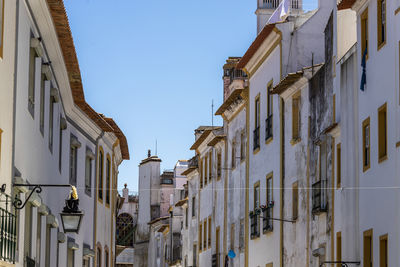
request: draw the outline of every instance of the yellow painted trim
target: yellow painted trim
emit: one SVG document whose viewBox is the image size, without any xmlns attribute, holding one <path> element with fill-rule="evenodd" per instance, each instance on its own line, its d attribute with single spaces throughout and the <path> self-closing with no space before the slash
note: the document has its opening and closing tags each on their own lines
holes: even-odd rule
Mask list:
<svg viewBox="0 0 400 267">
<path fill-rule="evenodd" d="M 364 246 L 365 246 L 365 237 L 371 237 L 371 262 L 373 262 L 373 254 L 374 256 L 373 249 L 373 229 L 370 229 L 363 232 L 363 246 L 362 255 L 363 261 L 365 266 L 367 266 L 365 262 L 366 262 L 366 258 Z"/>
<path fill-rule="evenodd" d="M 369 31 L 369 20 L 368 11 L 368 7 L 366 7 L 364 11 L 362 13 L 360 17 L 361 21 L 361 44 L 360 42 L 361 48 L 361 57 L 362 59 L 365 48 L 363 42 L 364 38 L 366 37 L 364 33 L 363 32 L 363 20 L 365 20 L 366 19 L 368 23 L 367 23 L 365 31 L 366 31 L 366 35 L 370 36 Z M 368 38 L 367 42 L 367 46 L 368 48 L 366 56 L 366 60 L 368 60 L 368 56 L 370 51 L 369 39 L 371 38 Z"/>
<path fill-rule="evenodd" d="M 265 61 L 271 54 L 274 51 L 277 46 L 281 44 L 282 37 L 282 33 L 278 30 L 276 30 L 274 29 L 275 32 L 278 33 L 279 37 L 278 38 L 273 44 L 269 50 L 268 50 L 257 64 L 253 69 L 251 72 L 249 77 L 252 77 L 254 74 Z"/>
<path fill-rule="evenodd" d="M 387 103 L 384 103 L 383 105 L 378 108 L 378 147 L 378 163 L 380 163 L 388 159 L 388 127 L 387 129 L 388 116 Z M 380 147 L 379 140 L 379 134 L 380 130 L 379 121 L 379 113 L 381 112 L 384 111 L 385 113 L 385 121 L 386 119 L 385 128 L 386 126 L 385 133 L 385 141 L 386 139 L 385 146 L 385 155 L 381 156 L 379 154 Z"/>
<path fill-rule="evenodd" d="M 273 140 L 273 137 L 269 137 L 271 138 L 268 138 L 265 142 L 266 145 L 270 144 Z"/>
<path fill-rule="evenodd" d="M 390 266 L 388 265 L 389 257 L 389 245 L 388 234 L 384 234 L 379 237 L 379 266 Z M 385 256 L 386 260 L 386 264 L 382 257 L 382 253 L 381 242 L 384 240 L 386 240 L 386 254 Z"/>
<path fill-rule="evenodd" d="M 338 143 L 336 146 L 336 183 L 337 189 L 341 187 L 341 177 L 342 179 L 341 172 L 342 167 L 341 160 L 341 143 Z"/>
<path fill-rule="evenodd" d="M 0 10 L 1 13 L 2 11 L 2 17 L 1 15 L 2 20 L 1 25 L 2 26 L 0 40 L 1 45 L 0 46 L 0 58 L 3 58 L 4 39 L 4 10 L 5 2 L 4 0 L 0 0 L 1 1 L 3 2 L 2 6 L 2 10 Z"/>
<path fill-rule="evenodd" d="M 267 196 L 268 188 L 268 180 L 271 179 L 271 197 L 272 201 L 274 199 L 273 192 L 273 187 L 274 189 L 273 184 L 274 184 L 273 177 L 273 171 L 272 171 L 266 175 L 266 180 L 265 178 L 266 183 L 266 187 L 265 185 L 266 191 L 266 206 L 268 206 L 268 194 Z M 266 235 L 272 233 L 271 231 L 263 231 L 263 234 Z"/>
<path fill-rule="evenodd" d="M 104 151 L 102 147 L 103 146 L 99 146 L 98 164 L 97 169 L 98 167 L 97 175 L 98 173 L 96 180 L 97 178 L 97 186 L 96 190 L 97 194 L 97 201 L 101 203 L 103 203 L 104 197 L 105 197 L 104 192 L 104 159 L 105 159 L 104 155 Z M 102 164 L 102 169 L 101 167 L 102 173 L 102 181 L 103 179 L 101 186 L 102 196 L 100 199 L 98 192 L 99 194 L 100 176 L 100 164 Z M 103 162 L 100 162 L 100 155 L 101 153 L 102 157 Z"/>
<path fill-rule="evenodd" d="M 245 98 L 246 102 L 246 129 L 247 133 L 246 154 L 246 168 L 245 189 L 245 217 L 244 215 L 245 221 L 245 263 L 244 261 L 245 267 L 249 267 L 249 250 L 248 246 L 249 242 L 249 215 L 248 217 L 249 211 L 249 153 L 250 149 L 249 144 L 250 132 L 249 134 L 250 129 L 249 116 L 250 116 L 249 111 L 250 104 L 248 95 L 248 91 L 247 89 L 247 94 Z M 245 70 L 248 76 L 250 74 Z M 250 80 L 248 86 L 250 87 Z"/>
<path fill-rule="evenodd" d="M 382 19 L 380 16 L 381 15 L 379 7 L 379 0 L 377 0 L 377 48 L 378 52 L 386 43 L 387 37 L 387 21 L 387 2 L 385 5 L 385 17 L 386 15 L 385 22 L 386 20 L 385 29 L 385 39 L 384 41 L 380 43 L 380 40 L 381 30 L 380 26 Z"/>
<path fill-rule="evenodd" d="M 97 242 L 96 246 L 95 257 L 94 261 L 94 265 L 97 266 L 97 260 L 98 250 L 100 250 L 100 260 L 102 259 L 103 255 L 102 250 L 103 252 L 102 247 L 100 242 Z M 101 260 L 100 264 L 100 266 L 101 266 L 103 262 Z"/>
<path fill-rule="evenodd" d="M 396 147 L 399 147 L 400 146 L 400 142 L 399 140 L 396 144 Z"/>
<path fill-rule="evenodd" d="M 110 208 L 111 198 L 111 183 L 112 177 L 111 179 L 112 163 L 111 158 L 109 153 L 107 153 L 106 158 L 106 172 L 105 181 L 104 181 L 106 186 L 105 190 L 104 201 L 106 208 Z M 107 198 L 106 200 L 107 192 L 108 190 L 109 198 L 109 203 L 107 203 Z M 107 160 L 108 160 L 110 165 L 107 173 Z M 107 189 L 107 174 L 108 175 L 109 181 L 109 185 Z"/>
<path fill-rule="evenodd" d="M 260 151 L 260 147 L 258 148 L 254 150 L 253 151 L 254 156 L 255 155 Z"/>
<path fill-rule="evenodd" d="M 298 139 L 294 139 L 290 140 L 290 144 L 293 146 L 294 146 L 301 141 L 301 138 L 296 138 Z"/>
<path fill-rule="evenodd" d="M 342 261 L 342 236 L 340 231 L 336 233 L 336 261 Z M 341 267 L 341 264 L 338 264 L 335 266 L 340 267 Z M 339 246 L 340 248 L 340 258 L 339 255 Z M 340 247 L 339 244 L 339 238 L 340 240 Z"/>
<path fill-rule="evenodd" d="M 400 12 L 400 7 L 398 7 L 394 12 L 395 16 L 396 15 Z"/>
<path fill-rule="evenodd" d="M 367 117 L 362 123 L 362 156 L 363 154 L 362 160 L 363 172 L 367 171 L 370 167 L 371 161 L 371 145 L 370 138 L 371 134 L 370 117 Z M 364 151 L 365 145 L 365 141 L 366 143 L 364 128 L 367 126 L 369 126 L 369 147 L 370 145 L 369 153 L 370 151 L 369 156 L 368 165 L 366 165 L 364 164 L 365 156 L 365 149 Z"/>
</svg>

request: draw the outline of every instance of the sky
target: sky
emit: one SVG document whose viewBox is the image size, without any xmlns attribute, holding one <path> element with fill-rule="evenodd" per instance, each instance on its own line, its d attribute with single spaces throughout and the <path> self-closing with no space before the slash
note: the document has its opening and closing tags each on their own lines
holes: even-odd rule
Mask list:
<svg viewBox="0 0 400 267">
<path fill-rule="evenodd" d="M 193 2 L 181 0 L 164 1 L 158 0 L 64 0 L 79 61 L 86 101 L 98 112 L 114 119 L 127 137 L 131 159 L 122 163 L 119 168 L 118 185 L 120 190 L 126 182 L 132 194 L 138 192 L 138 166 L 141 160 L 147 157 L 147 152 L 150 148 L 154 156 L 157 142 L 157 155 L 162 159 L 161 170 L 173 169 L 178 159 L 190 159 L 195 153 L 189 150 L 194 141 L 194 129 L 201 125 L 212 125 L 212 101 L 214 105 L 214 112 L 223 102 L 222 68 L 228 56 L 243 56 L 256 36 L 256 0 L 206 0 Z M 316 9 L 318 0 L 303 0 L 303 8 L 307 10 Z M 214 117 L 214 125 L 222 125 L 221 117 Z"/>
</svg>

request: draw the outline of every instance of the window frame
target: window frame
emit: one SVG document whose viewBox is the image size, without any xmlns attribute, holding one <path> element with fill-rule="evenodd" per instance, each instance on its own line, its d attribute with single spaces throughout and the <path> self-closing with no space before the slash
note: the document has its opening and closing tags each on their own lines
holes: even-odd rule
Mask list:
<svg viewBox="0 0 400 267">
<path fill-rule="evenodd" d="M 387 118 L 387 102 L 380 107 L 378 109 L 378 163 L 380 163 L 384 161 L 388 158 L 388 143 Z M 381 113 L 384 113 L 384 120 L 382 123 L 381 118 Z M 380 131 L 384 131 L 383 133 Z"/>
<path fill-rule="evenodd" d="M 369 51 L 370 51 L 369 40 L 369 23 L 368 12 L 368 8 L 367 6 L 363 12 L 362 12 L 360 17 L 361 19 L 361 43 L 361 57 L 362 59 L 365 49 L 367 50 L 366 56 L 366 60 L 368 59 Z"/>
<path fill-rule="evenodd" d="M 379 259 L 380 267 L 387 267 L 389 262 L 389 245 L 388 234 L 384 234 L 379 237 Z M 382 248 L 382 242 L 384 242 L 386 243 L 386 247 Z M 386 253 L 385 257 L 383 257 L 384 252 Z M 381 250 L 384 249 L 384 251 Z"/>
<path fill-rule="evenodd" d="M 341 154 L 341 143 L 338 143 L 336 146 L 336 179 L 337 177 L 336 182 L 337 188 L 341 188 Z"/>
<path fill-rule="evenodd" d="M 203 159 L 204 161 L 204 187 L 206 187 L 208 183 L 208 155 L 206 154 Z"/>
<path fill-rule="evenodd" d="M 370 142 L 371 136 L 370 117 L 367 117 L 362 123 L 362 153 L 363 157 L 362 160 L 363 172 L 367 171 L 370 167 L 371 161 L 371 140 Z M 367 150 L 366 143 L 368 139 L 368 156 L 367 158 L 366 152 L 366 148 Z M 366 136 L 366 129 L 368 126 L 368 138 Z M 368 162 L 366 162 L 366 159 L 368 159 Z"/>
<path fill-rule="evenodd" d="M 104 196 L 103 195 L 103 191 L 104 173 L 104 151 L 102 147 L 100 145 L 99 150 L 98 169 L 98 176 L 97 191 L 97 195 L 98 201 L 102 203 L 103 201 Z"/>
<path fill-rule="evenodd" d="M 373 261 L 373 229 L 370 229 L 363 232 L 363 262 L 366 267 L 366 262 L 369 255 L 371 265 L 372 267 Z M 370 240 L 370 250 L 368 255 L 365 247 L 367 238 L 371 239 Z"/>
<path fill-rule="evenodd" d="M 48 139 L 49 145 L 49 149 L 51 153 L 53 152 L 54 136 L 54 105 L 55 101 L 54 97 L 50 94 L 49 101 L 49 126 L 48 128 L 49 132 Z"/>
<path fill-rule="evenodd" d="M 298 219 L 299 215 L 298 207 L 299 205 L 299 194 L 298 181 L 297 181 L 292 184 L 292 220 L 295 221 Z"/>
<path fill-rule="evenodd" d="M 342 239 L 341 232 L 337 232 L 336 235 L 336 261 L 341 262 L 342 260 Z M 341 267 L 341 264 L 337 262 L 336 267 Z"/>
<path fill-rule="evenodd" d="M 209 157 L 208 159 L 209 163 L 208 161 L 209 167 L 209 174 L 208 172 L 209 178 L 209 183 L 211 183 L 212 177 L 212 169 L 213 171 L 212 165 L 213 167 L 212 162 L 212 149 L 209 153 Z"/>
<path fill-rule="evenodd" d="M 386 43 L 387 37 L 387 1 L 385 0 L 377 0 L 377 48 L 378 52 Z M 382 5 L 384 2 L 384 9 L 383 11 Z M 384 14 L 384 18 L 383 20 L 383 16 Z"/>
<path fill-rule="evenodd" d="M 231 164 L 232 170 L 236 168 L 236 136 L 232 139 L 231 146 Z"/>
<path fill-rule="evenodd" d="M 34 119 L 35 115 L 35 105 L 36 85 L 35 87 L 36 79 L 36 60 L 38 57 L 37 51 L 33 47 L 29 47 L 29 53 L 28 74 L 28 110 L 33 119 Z M 35 38 L 32 32 L 31 33 L 31 38 Z"/>
<path fill-rule="evenodd" d="M 93 165 L 93 159 L 88 155 L 86 155 L 85 160 L 85 193 L 89 196 L 91 196 L 92 190 L 91 191 L 92 183 Z M 86 148 L 87 154 L 90 150 L 91 152 L 90 148 Z"/>
<path fill-rule="evenodd" d="M 211 247 L 211 237 L 212 225 L 212 221 L 211 221 L 212 219 L 210 215 L 208 218 L 208 249 L 212 248 Z"/>
<path fill-rule="evenodd" d="M 106 160 L 106 165 L 105 169 L 106 173 L 105 180 L 105 203 L 106 207 L 110 207 L 111 199 L 111 178 L 112 162 L 109 153 L 107 153 Z"/>
<path fill-rule="evenodd" d="M 78 138 L 72 134 L 71 133 L 70 140 L 70 148 L 69 153 L 70 151 L 69 158 L 69 183 L 76 186 L 77 184 L 77 178 L 78 160 L 78 148 L 76 145 L 72 144 L 72 140 L 78 140 Z"/>
<path fill-rule="evenodd" d="M 257 208 L 260 208 L 260 181 L 256 181 L 258 182 L 254 183 L 253 190 L 253 208 L 254 212 Z M 258 201 L 258 207 L 256 204 L 256 192 L 259 192 L 257 193 L 258 195 L 257 194 Z"/>
<path fill-rule="evenodd" d="M 299 92 L 295 94 L 292 98 L 292 144 L 297 143 L 301 138 L 301 93 L 299 90 Z"/>
<path fill-rule="evenodd" d="M 40 81 L 40 105 L 39 122 L 39 126 L 42 136 L 44 136 L 44 132 L 45 116 L 45 101 L 46 87 L 47 81 L 48 81 L 46 76 L 43 72 L 43 66 L 44 68 L 43 61 L 41 66 Z"/>
</svg>

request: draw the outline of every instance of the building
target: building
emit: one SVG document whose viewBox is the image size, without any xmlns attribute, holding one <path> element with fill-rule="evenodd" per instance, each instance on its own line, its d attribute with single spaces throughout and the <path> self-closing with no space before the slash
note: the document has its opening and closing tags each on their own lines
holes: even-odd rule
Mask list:
<svg viewBox="0 0 400 267">
<path fill-rule="evenodd" d="M 0 33 L 1 79 L 1 109 L 0 124 L 1 140 L 1 178 L 6 187 L 1 197 L 6 200 L 2 216 L 2 229 L 9 229 L 7 235 L 2 235 L 0 254 L 1 265 L 8 266 L 94 266 L 98 265 L 113 266 L 115 255 L 115 217 L 117 197 L 116 192 L 119 166 L 123 160 L 130 159 L 126 138 L 113 119 L 104 116 L 93 110 L 85 100 L 78 62 L 64 6 L 62 1 L 39 0 L 35 1 L 0 1 Z M 77 188 L 79 199 L 79 208 L 84 212 L 79 233 L 64 233 L 64 226 L 60 216 L 69 193 L 69 184 Z M 3 220 L 6 216 L 10 219 L 7 224 Z M 38 189 L 35 184 L 41 185 Z"/>
</svg>

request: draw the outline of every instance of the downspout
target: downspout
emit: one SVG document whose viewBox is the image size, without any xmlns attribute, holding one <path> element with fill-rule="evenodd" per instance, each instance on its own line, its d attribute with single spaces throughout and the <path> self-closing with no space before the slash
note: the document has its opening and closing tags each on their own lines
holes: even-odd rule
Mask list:
<svg viewBox="0 0 400 267">
<path fill-rule="evenodd" d="M 99 141 L 104 135 L 104 131 L 102 131 L 100 135 L 98 137 L 95 142 L 96 150 L 95 148 L 96 162 L 95 160 L 96 166 L 95 170 L 94 189 L 94 211 L 93 224 L 94 228 L 93 237 L 94 242 L 93 243 L 93 247 L 95 250 L 95 257 L 94 261 L 96 264 L 97 256 L 96 258 L 97 250 L 97 241 L 96 237 L 97 223 L 97 187 L 98 167 L 98 149 Z"/>
<path fill-rule="evenodd" d="M 281 144 L 280 153 L 280 204 L 280 218 L 284 218 L 284 186 L 285 168 L 284 161 L 285 163 L 285 158 L 284 151 L 285 153 L 284 139 L 285 135 L 284 134 L 284 102 L 282 98 L 280 96 L 279 100 L 280 104 L 280 140 Z M 283 221 L 280 221 L 280 267 L 284 267 L 284 228 Z"/>
</svg>

